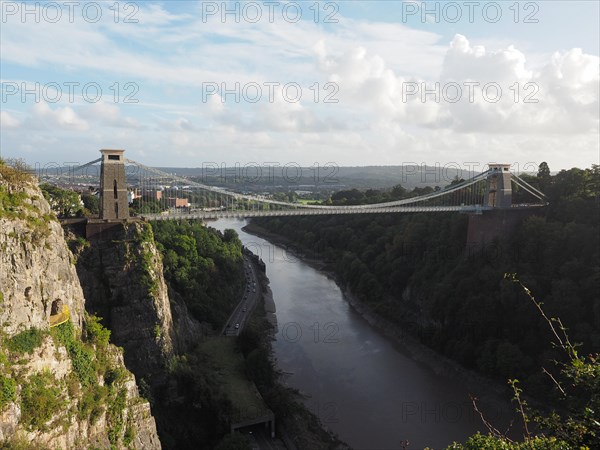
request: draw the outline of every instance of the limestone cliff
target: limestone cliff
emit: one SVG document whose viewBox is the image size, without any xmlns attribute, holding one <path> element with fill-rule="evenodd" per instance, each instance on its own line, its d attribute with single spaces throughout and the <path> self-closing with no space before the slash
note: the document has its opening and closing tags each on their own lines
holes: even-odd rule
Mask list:
<svg viewBox="0 0 600 450">
<path fill-rule="evenodd" d="M 4 441 L 26 448 L 122 448 L 161 449 L 148 402 L 140 397 L 133 376 L 124 368 L 122 351 L 109 342 L 109 332 L 93 317 L 85 316 L 85 300 L 73 262 L 73 256 L 67 247 L 62 229 L 33 180 L 0 162 L 0 445 Z"/>
<path fill-rule="evenodd" d="M 169 299 L 168 290 L 163 274 L 163 266 L 159 251 L 156 247 L 150 225 L 142 222 L 124 224 L 113 228 L 108 233 L 103 233 L 102 239 L 90 238 L 90 246 L 82 246 L 77 253 L 77 270 L 83 286 L 88 310 L 92 310 L 105 319 L 105 323 L 112 333 L 114 343 L 124 348 L 126 365 L 136 376 L 154 387 L 166 382 L 166 365 L 175 352 L 183 351 L 199 333 L 199 324 L 188 316 L 185 306 Z"/>
</svg>

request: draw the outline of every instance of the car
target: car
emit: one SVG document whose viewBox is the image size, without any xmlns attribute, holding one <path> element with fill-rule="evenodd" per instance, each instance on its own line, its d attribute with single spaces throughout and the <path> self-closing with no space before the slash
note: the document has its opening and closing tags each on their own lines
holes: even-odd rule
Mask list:
<svg viewBox="0 0 600 450">
<path fill-rule="evenodd" d="M 236 323 L 235 325 L 235 329 L 239 329 L 239 325 L 240 327 L 239 323 Z"/>
<path fill-rule="evenodd" d="M 246 312 L 247 308 L 244 307 L 243 310 L 243 312 Z"/>
</svg>

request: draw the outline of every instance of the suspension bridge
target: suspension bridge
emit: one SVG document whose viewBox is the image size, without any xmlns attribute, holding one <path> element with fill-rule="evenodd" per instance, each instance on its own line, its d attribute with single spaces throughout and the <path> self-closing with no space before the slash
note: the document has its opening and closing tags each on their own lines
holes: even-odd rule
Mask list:
<svg viewBox="0 0 600 450">
<path fill-rule="evenodd" d="M 39 180 L 59 184 L 72 184 L 100 183 L 100 212 L 99 219 L 108 221 L 130 219 L 130 205 L 135 204 L 138 218 L 153 220 L 244 218 L 267 216 L 296 216 L 319 215 L 447 212 L 481 214 L 487 211 L 538 208 L 547 204 L 545 195 L 520 177 L 511 172 L 509 164 L 490 164 L 488 169 L 467 179 L 436 190 L 417 196 L 379 203 L 354 205 L 324 205 L 276 200 L 267 195 L 242 193 L 196 181 L 192 179 L 163 171 L 124 157 L 124 150 L 101 150 L 102 157 L 82 165 L 53 173 L 43 173 Z M 519 202 L 514 202 L 514 192 L 519 192 Z"/>
</svg>

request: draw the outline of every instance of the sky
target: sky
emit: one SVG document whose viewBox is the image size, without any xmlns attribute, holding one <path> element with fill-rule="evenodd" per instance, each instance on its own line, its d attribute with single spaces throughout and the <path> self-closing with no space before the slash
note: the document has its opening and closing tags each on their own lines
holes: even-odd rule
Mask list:
<svg viewBox="0 0 600 450">
<path fill-rule="evenodd" d="M 600 163 L 599 1 L 467 1 L 463 2 L 405 1 L 258 1 L 18 2 L 1 0 L 0 37 L 0 153 L 3 158 L 22 158 L 32 166 L 81 164 L 97 158 L 101 148 L 125 149 L 127 157 L 155 167 L 191 167 L 256 164 L 340 166 L 423 164 L 471 167 L 492 162 L 511 163 L 517 170 L 547 161 L 552 171 Z"/>
</svg>

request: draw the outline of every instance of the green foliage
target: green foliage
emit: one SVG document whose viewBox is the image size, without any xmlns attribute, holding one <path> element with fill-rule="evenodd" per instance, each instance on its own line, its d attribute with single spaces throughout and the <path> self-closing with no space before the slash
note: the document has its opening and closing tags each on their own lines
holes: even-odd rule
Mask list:
<svg viewBox="0 0 600 450">
<path fill-rule="evenodd" d="M 99 214 L 99 210 L 100 204 L 99 198 L 95 195 L 91 194 L 84 194 L 86 195 L 82 195 L 82 200 L 84 204 L 84 208 L 86 209 L 88 213 L 93 214 Z"/>
<path fill-rule="evenodd" d="M 131 206 L 131 210 L 133 214 L 145 214 L 158 213 L 163 212 L 164 208 L 159 201 L 148 197 L 144 197 L 143 201 L 139 198 L 134 199 Z"/>
<path fill-rule="evenodd" d="M 105 386 L 96 385 L 83 390 L 83 394 L 78 405 L 78 418 L 81 420 L 88 420 L 90 424 L 94 424 L 101 416 L 104 413 L 106 400 L 108 394 L 108 390 Z"/>
<path fill-rule="evenodd" d="M 47 423 L 56 413 L 61 411 L 65 402 L 61 394 L 61 390 L 57 381 L 49 371 L 44 372 L 32 375 L 22 387 L 21 396 L 21 421 L 29 430 L 41 430 L 43 431 L 48 429 Z"/>
<path fill-rule="evenodd" d="M 123 444 L 125 447 L 129 447 L 135 438 L 136 435 L 135 430 L 133 427 L 130 419 L 132 416 L 130 415 L 128 419 L 128 423 L 123 437 Z"/>
<path fill-rule="evenodd" d="M 68 321 L 64 323 L 52 328 L 50 332 L 52 336 L 56 343 L 62 345 L 67 348 L 75 339 L 75 329 L 71 321 Z"/>
<path fill-rule="evenodd" d="M 86 335 L 87 341 L 95 344 L 103 348 L 109 343 L 110 337 L 111 332 L 100 323 L 102 319 L 94 315 L 86 315 L 84 328 Z"/>
<path fill-rule="evenodd" d="M 25 439 L 14 437 L 6 441 L 0 442 L 0 450 L 50 450 L 48 447 L 40 445 L 39 443 L 31 443 Z"/>
<path fill-rule="evenodd" d="M 152 221 L 157 246 L 162 255 L 165 277 L 171 289 L 181 295 L 192 315 L 198 320 L 211 323 L 215 328 L 221 327 L 238 301 L 243 289 L 244 278 L 242 266 L 242 245 L 235 231 L 227 230 L 224 235 L 197 222 Z"/>
<path fill-rule="evenodd" d="M 154 236 L 150 225 L 143 223 L 137 230 L 136 241 L 140 250 L 139 270 L 140 276 L 140 282 L 148 291 L 151 296 L 157 296 L 159 289 L 159 283 L 158 279 L 155 275 L 155 258 L 150 248 L 154 245 Z"/>
<path fill-rule="evenodd" d="M 528 439 L 523 442 L 513 442 L 506 439 L 500 438 L 490 435 L 482 435 L 479 433 L 469 438 L 464 444 L 454 443 L 447 448 L 447 450 L 564 450 L 569 448 L 566 443 L 551 437 L 536 437 Z"/>
<path fill-rule="evenodd" d="M 122 384 L 127 378 L 127 372 L 125 368 L 121 367 L 111 368 L 107 370 L 104 376 L 105 384 L 110 387 L 114 386 L 118 386 Z"/>
<path fill-rule="evenodd" d="M 17 236 L 13 231 L 7 235 L 12 238 L 24 241 L 29 240 L 34 243 L 38 243 L 44 238 L 50 235 L 51 229 L 48 225 L 50 221 L 54 219 L 53 215 L 49 214 L 42 214 L 39 210 L 33 203 L 26 191 L 22 190 L 23 187 L 18 182 L 16 190 L 14 184 L 7 187 L 3 182 L 0 186 L 0 218 L 6 218 L 10 220 L 20 220 L 25 222 L 31 233 Z"/>
<path fill-rule="evenodd" d="M 87 388 L 97 383 L 97 377 L 98 365 L 95 352 L 91 346 L 84 344 L 81 340 L 76 338 L 73 324 L 68 321 L 52 329 L 52 334 L 59 343 L 65 346 L 71 359 L 73 369 L 83 387 Z"/>
<path fill-rule="evenodd" d="M 94 385 L 97 381 L 97 371 L 98 369 L 94 350 L 78 341 L 76 341 L 67 348 L 71 359 L 74 372 L 76 373 L 83 387 L 86 388 Z"/>
<path fill-rule="evenodd" d="M 16 397 L 16 383 L 14 379 L 0 374 L 0 413 L 8 403 L 14 401 Z"/>
<path fill-rule="evenodd" d="M 597 297 L 600 269 L 600 223 L 597 199 L 600 194 L 600 166 L 589 169 L 570 169 L 549 177 L 545 193 L 549 196 L 550 205 L 522 222 L 512 235 L 498 241 L 483 251 L 465 248 L 468 217 L 456 214 L 369 215 L 334 217 L 259 218 L 252 222 L 271 232 L 286 237 L 306 255 L 318 257 L 328 262 L 340 283 L 382 316 L 412 332 L 426 345 L 472 369 L 501 380 L 511 377 L 520 379 L 527 392 L 537 397 L 550 397 L 551 383 L 539 374 L 539 367 L 556 358 L 556 349 L 547 349 L 548 333 L 546 324 L 523 300 L 523 291 L 501 282 L 504 273 L 515 271 L 544 299 L 549 312 L 562 318 L 576 342 L 582 342 L 582 350 L 589 352 L 600 347 L 600 306 L 593 300 Z M 540 188 L 538 177 L 526 177 L 530 184 Z M 354 197 L 343 194 L 348 202 Z"/>
<path fill-rule="evenodd" d="M 86 248 L 90 248 L 91 243 L 84 238 L 79 236 L 74 239 L 69 239 L 68 244 L 69 248 L 75 257 L 76 259 Z"/>
<path fill-rule="evenodd" d="M 527 424 L 532 420 L 540 424 L 541 428 L 550 431 L 555 438 L 565 441 L 571 448 L 600 448 L 600 422 L 596 413 L 600 410 L 600 362 L 596 353 L 585 357 L 580 355 L 576 345 L 572 344 L 561 319 L 547 316 L 541 302 L 536 300 L 529 289 L 522 284 L 515 274 L 508 274 L 505 276 L 521 288 L 538 311 L 550 330 L 555 347 L 568 359 L 564 362 L 555 362 L 558 367 L 558 373 L 554 374 L 544 369 L 553 382 L 556 395 L 561 401 L 559 412 L 555 411 L 548 415 L 529 407 L 525 401 L 521 399 L 521 390 L 517 385 L 517 380 L 508 380 L 514 391 L 514 397 L 525 425 L 526 438 L 530 438 L 530 432 Z"/>
<path fill-rule="evenodd" d="M 45 183 L 40 185 L 43 194 L 53 210 L 58 217 L 70 217 L 81 216 L 83 215 L 83 211 L 79 194 L 71 190 L 67 190 Z"/>
<path fill-rule="evenodd" d="M 0 177 L 5 180 L 10 184 L 14 186 L 20 186 L 25 183 L 33 181 L 33 178 L 30 172 L 31 168 L 21 159 L 0 159 Z"/>
<path fill-rule="evenodd" d="M 126 390 L 122 388 L 111 393 L 111 397 L 107 412 L 107 421 L 109 428 L 108 433 L 109 441 L 111 444 L 111 448 L 116 448 L 120 437 L 124 430 L 124 424 L 123 411 L 126 406 Z"/>
<path fill-rule="evenodd" d="M 8 339 L 6 345 L 9 351 L 19 354 L 32 353 L 35 349 L 41 345 L 44 334 L 42 331 L 36 328 L 30 328 L 30 329 L 23 331 Z"/>
</svg>

